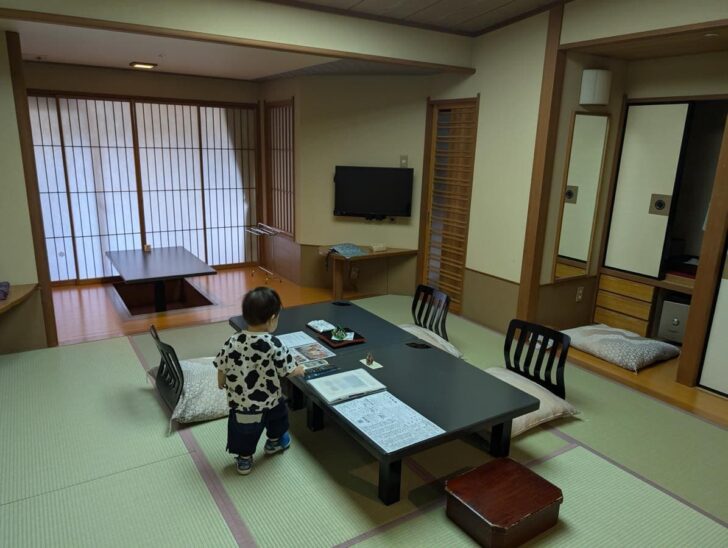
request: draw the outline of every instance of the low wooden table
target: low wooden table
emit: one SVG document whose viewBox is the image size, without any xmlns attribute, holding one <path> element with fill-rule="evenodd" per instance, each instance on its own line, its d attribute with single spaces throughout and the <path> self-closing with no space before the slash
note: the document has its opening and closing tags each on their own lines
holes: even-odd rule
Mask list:
<svg viewBox="0 0 728 548">
<path fill-rule="evenodd" d="M 216 274 L 215 270 L 188 251 L 183 247 L 168 247 L 164 248 L 155 248 L 148 252 L 140 250 L 110 251 L 105 253 L 126 283 L 154 282 L 154 303 L 156 312 L 165 311 L 167 307 L 164 281 L 189 277 Z"/>
<path fill-rule="evenodd" d="M 333 279 L 332 286 L 332 294 L 333 300 L 341 300 L 344 296 L 344 281 L 347 272 L 353 262 L 372 260 L 391 257 L 402 256 L 412 256 L 418 254 L 418 250 L 414 249 L 394 248 L 389 248 L 383 251 L 377 252 L 373 252 L 370 247 L 360 246 L 369 253 L 348 258 L 337 253 L 329 253 L 330 247 L 323 246 L 319 248 L 319 254 L 328 256 L 332 266 L 331 266 Z"/>
<path fill-rule="evenodd" d="M 446 491 L 448 495 L 446 511 L 448 517 L 483 546 L 495 548 L 519 546 L 556 524 L 560 505 L 564 499 L 561 490 L 526 467 L 508 458 L 498 458 L 446 482 Z"/>
</svg>

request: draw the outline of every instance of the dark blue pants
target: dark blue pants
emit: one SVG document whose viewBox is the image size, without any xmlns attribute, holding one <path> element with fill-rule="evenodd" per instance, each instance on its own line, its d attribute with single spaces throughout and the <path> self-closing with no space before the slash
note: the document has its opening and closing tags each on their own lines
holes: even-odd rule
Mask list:
<svg viewBox="0 0 728 548">
<path fill-rule="evenodd" d="M 264 410 L 259 413 L 253 413 L 230 410 L 228 422 L 228 433 L 227 452 L 241 456 L 250 456 L 254 454 L 261 435 L 265 428 L 268 439 L 278 439 L 289 429 L 288 410 L 285 402 L 281 401 L 278 405 L 273 408 Z"/>
</svg>

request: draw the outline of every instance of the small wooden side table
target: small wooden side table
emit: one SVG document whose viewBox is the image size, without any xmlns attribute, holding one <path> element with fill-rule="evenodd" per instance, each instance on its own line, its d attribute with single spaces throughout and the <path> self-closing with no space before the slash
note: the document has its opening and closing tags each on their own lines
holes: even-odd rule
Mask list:
<svg viewBox="0 0 728 548">
<path fill-rule="evenodd" d="M 328 255 L 333 276 L 332 287 L 332 296 L 333 300 L 339 300 L 343 298 L 344 294 L 344 283 L 347 272 L 353 262 L 363 261 L 398 256 L 417 255 L 418 250 L 413 249 L 391 248 L 378 252 L 374 252 L 369 248 L 365 246 L 359 246 L 369 253 L 348 258 L 336 253 L 329 253 L 331 247 L 319 246 L 319 255 Z"/>
</svg>

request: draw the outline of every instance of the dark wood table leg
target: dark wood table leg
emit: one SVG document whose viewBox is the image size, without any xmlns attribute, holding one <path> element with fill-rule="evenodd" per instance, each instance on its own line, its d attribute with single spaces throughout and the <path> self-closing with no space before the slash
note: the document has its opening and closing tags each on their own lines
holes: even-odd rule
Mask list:
<svg viewBox="0 0 728 548">
<path fill-rule="evenodd" d="M 166 296 L 165 289 L 165 281 L 154 281 L 154 291 L 155 311 L 160 312 L 167 310 Z"/>
<path fill-rule="evenodd" d="M 317 431 L 323 429 L 324 425 L 323 420 L 323 410 L 312 400 L 308 398 L 307 407 L 307 425 L 310 431 Z"/>
<path fill-rule="evenodd" d="M 288 384 L 288 396 L 289 402 L 288 402 L 290 410 L 298 410 L 303 408 L 306 404 L 305 397 L 303 391 L 290 381 L 286 384 Z"/>
<path fill-rule="evenodd" d="M 379 462 L 379 477 L 378 494 L 381 501 L 386 505 L 390 505 L 399 501 L 400 497 L 401 471 L 402 463 L 401 459 L 396 461 L 387 463 L 383 462 Z"/>
<path fill-rule="evenodd" d="M 491 431 L 489 453 L 495 457 L 505 457 L 509 455 L 512 421 L 508 420 L 506 422 L 492 426 Z"/>
<path fill-rule="evenodd" d="M 332 292 L 333 300 L 342 300 L 344 293 L 344 282 L 346 265 L 346 261 L 342 260 L 336 260 L 332 258 L 331 260 L 333 273 Z"/>
</svg>

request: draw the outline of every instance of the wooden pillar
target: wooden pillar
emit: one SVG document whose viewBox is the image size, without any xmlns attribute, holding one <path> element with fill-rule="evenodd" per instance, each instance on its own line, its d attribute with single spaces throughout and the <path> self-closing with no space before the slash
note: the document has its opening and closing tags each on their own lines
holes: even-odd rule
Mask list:
<svg viewBox="0 0 728 548">
<path fill-rule="evenodd" d="M 724 131 L 703 240 L 701 245 L 699 265 L 693 291 L 682 351 L 679 361 L 677 381 L 688 386 L 695 386 L 698 380 L 712 316 L 715 295 L 721 275 L 728 228 L 728 120 Z"/>
<path fill-rule="evenodd" d="M 36 266 L 46 333 L 46 341 L 49 346 L 57 346 L 58 343 L 48 261 L 45 243 L 45 239 L 32 138 L 30 116 L 22 64 L 22 54 L 19 33 L 7 31 L 5 35 L 7 43 L 9 62 L 19 135 L 24 175 L 30 216 Z"/>
<path fill-rule="evenodd" d="M 540 279 L 546 223 L 547 219 L 560 107 L 565 63 L 565 53 L 559 50 L 563 11 L 563 5 L 559 4 L 550 10 L 549 17 L 536 138 L 527 221 L 524 244 L 517 313 L 517 318 L 529 321 L 535 319 L 537 313 L 540 285 Z"/>
</svg>

